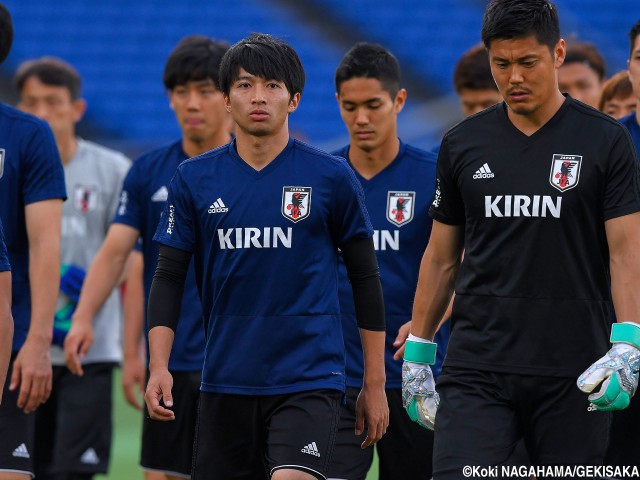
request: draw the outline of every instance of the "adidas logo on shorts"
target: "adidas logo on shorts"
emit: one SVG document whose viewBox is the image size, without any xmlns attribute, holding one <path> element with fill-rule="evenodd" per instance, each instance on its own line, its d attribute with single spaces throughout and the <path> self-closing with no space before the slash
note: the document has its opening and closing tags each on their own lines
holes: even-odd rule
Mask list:
<svg viewBox="0 0 640 480">
<path fill-rule="evenodd" d="M 589 412 L 597 411 L 597 410 L 596 406 L 592 403 L 589 403 L 587 410 Z"/>
<path fill-rule="evenodd" d="M 487 162 L 481 168 L 477 170 L 473 176 L 473 179 L 480 179 L 493 178 L 495 177 L 494 173 L 492 173 Z"/>
<path fill-rule="evenodd" d="M 25 444 L 23 443 L 22 443 L 13 451 L 12 456 L 16 457 L 25 458 L 27 459 L 31 457 L 30 456 L 27 449 Z"/>
<path fill-rule="evenodd" d="M 97 455 L 96 451 L 92 448 L 90 447 L 83 453 L 80 459 L 80 462 L 86 464 L 91 464 L 95 465 L 100 463 L 99 457 Z"/>
<path fill-rule="evenodd" d="M 313 442 L 308 445 L 302 448 L 300 452 L 304 453 L 316 456 L 316 457 L 320 457 L 320 454 L 317 448 L 317 446 L 315 442 Z"/>
</svg>

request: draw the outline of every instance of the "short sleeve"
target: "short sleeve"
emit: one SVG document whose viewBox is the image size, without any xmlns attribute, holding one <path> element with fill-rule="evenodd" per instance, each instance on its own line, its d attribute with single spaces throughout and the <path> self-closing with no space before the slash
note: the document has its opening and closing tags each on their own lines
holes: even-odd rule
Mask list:
<svg viewBox="0 0 640 480">
<path fill-rule="evenodd" d="M 640 173 L 634 147 L 629 134 L 625 128 L 621 127 L 619 136 L 614 144 L 608 159 L 604 200 L 604 219 L 607 220 L 640 211 Z"/>
<path fill-rule="evenodd" d="M 143 198 L 144 186 L 144 173 L 142 168 L 141 162 L 135 161 L 125 176 L 120 195 L 117 201 L 117 206 L 113 222 L 127 225 L 140 231 L 143 231 L 143 226 L 142 215 L 144 211 L 144 202 Z"/>
<path fill-rule="evenodd" d="M 154 236 L 154 241 L 159 243 L 190 252 L 194 252 L 195 246 L 195 232 L 192 214 L 192 204 L 189 190 L 185 181 L 182 175 L 182 171 L 179 167 L 170 184 L 168 196 L 166 205 Z"/>
<path fill-rule="evenodd" d="M 442 143 L 438 154 L 435 191 L 434 196 L 429 212 L 430 216 L 439 222 L 451 225 L 462 225 L 465 221 L 465 214 L 464 205 L 454 177 L 451 159 L 449 154 L 448 137 L 445 137 Z"/>
<path fill-rule="evenodd" d="M 365 204 L 364 193 L 362 187 L 351 168 L 344 159 L 339 158 L 339 172 L 335 183 L 332 208 L 332 231 L 335 243 L 339 246 L 354 238 L 367 238 L 373 236 L 373 228 Z"/>
<path fill-rule="evenodd" d="M 108 220 L 114 219 L 120 206 L 120 201 L 121 197 L 115 194 L 118 191 L 122 192 L 124 185 L 124 181 L 130 168 L 131 164 L 130 160 L 124 156 L 118 156 L 114 162 L 115 177 L 114 180 L 116 186 L 113 192 L 110 205 L 108 206 L 109 212 L 107 216 Z"/>
<path fill-rule="evenodd" d="M 0 221 L 0 271 L 6 271 L 11 270 L 8 258 L 7 250 L 4 238 L 4 235 L 2 227 L 2 223 Z"/>
<path fill-rule="evenodd" d="M 43 122 L 37 122 L 32 134 L 25 147 L 25 161 L 23 195 L 25 205 L 36 202 L 60 198 L 64 200 L 67 198 L 63 168 L 58 149 L 49 126 Z"/>
</svg>

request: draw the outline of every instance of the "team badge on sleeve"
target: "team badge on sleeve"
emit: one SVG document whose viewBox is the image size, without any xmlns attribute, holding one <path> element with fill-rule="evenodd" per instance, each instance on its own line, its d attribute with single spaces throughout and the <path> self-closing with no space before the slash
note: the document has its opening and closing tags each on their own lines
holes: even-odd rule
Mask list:
<svg viewBox="0 0 640 480">
<path fill-rule="evenodd" d="M 0 149 L 0 178 L 2 178 L 4 170 L 5 151 L 4 149 Z"/>
<path fill-rule="evenodd" d="M 415 198 L 415 192 L 408 192 L 388 191 L 387 208 L 387 220 L 395 225 L 400 226 L 407 224 L 413 219 Z"/>
<path fill-rule="evenodd" d="M 554 154 L 551 167 L 550 182 L 552 186 L 560 191 L 564 191 L 575 187 L 578 183 L 581 166 L 582 156 L 574 155 Z"/>
<path fill-rule="evenodd" d="M 311 200 L 311 187 L 283 187 L 282 206 L 282 210 L 281 211 L 284 217 L 295 223 L 308 217 L 310 212 Z"/>
<path fill-rule="evenodd" d="M 97 187 L 93 186 L 79 185 L 74 186 L 74 206 L 83 213 L 88 213 L 96 209 L 98 198 L 98 192 Z"/>
</svg>

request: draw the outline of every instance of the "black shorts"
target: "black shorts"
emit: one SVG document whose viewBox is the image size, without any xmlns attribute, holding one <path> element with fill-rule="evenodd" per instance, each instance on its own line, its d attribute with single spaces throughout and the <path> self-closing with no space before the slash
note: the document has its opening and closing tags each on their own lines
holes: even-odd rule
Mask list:
<svg viewBox="0 0 640 480">
<path fill-rule="evenodd" d="M 166 475 L 181 476 L 186 478 L 190 476 L 193 457 L 193 445 L 197 416 L 201 379 L 201 372 L 179 371 L 172 372 L 173 384 L 172 392 L 174 404 L 172 409 L 175 413 L 175 420 L 166 422 L 151 419 L 145 406 L 143 420 L 141 454 L 140 466 L 143 470 L 160 472 Z"/>
<path fill-rule="evenodd" d="M 261 396 L 224 394 L 201 392 L 192 476 L 192 480 L 226 480 L 230 478 L 251 480 L 268 479 L 275 470 L 282 469 L 301 470 L 320 479 L 326 478 L 327 468 L 333 451 L 339 415 L 339 409 L 342 393 L 335 390 L 313 390 L 289 394 Z"/>
<path fill-rule="evenodd" d="M 0 406 L 0 472 L 13 472 L 33 475 L 33 464 L 35 417 L 35 413 L 26 414 L 16 406 L 19 393 L 19 387 L 14 391 L 9 391 L 9 384 L 14 361 L 17 351 L 12 354 L 4 387 L 2 402 Z"/>
<path fill-rule="evenodd" d="M 637 392 L 626 409 L 612 413 L 612 421 L 610 433 L 610 442 L 605 461 L 605 465 L 618 466 L 637 466 L 640 470 L 640 392 Z"/>
<path fill-rule="evenodd" d="M 532 465 L 550 466 L 559 465 L 602 465 L 609 437 L 610 413 L 591 409 L 587 396 L 576 387 L 576 378 L 561 378 L 500 373 L 449 367 L 445 367 L 436 387 L 440 395 L 440 404 L 436 419 L 434 451 L 434 480 L 460 479 L 463 466 L 489 466 L 512 465 L 514 460 L 513 454 L 520 440 L 523 439 Z"/>
<path fill-rule="evenodd" d="M 106 473 L 109 465 L 112 434 L 112 384 L 114 363 L 100 363 L 83 365 L 84 375 L 80 377 L 73 374 L 64 366 L 53 366 L 52 392 L 48 401 L 36 410 L 35 444 L 34 451 L 34 466 L 36 478 L 48 478 L 54 475 L 64 473 L 80 473 L 89 474 Z"/>
<path fill-rule="evenodd" d="M 411 420 L 403 407 L 401 389 L 386 389 L 386 393 L 390 412 L 389 426 L 385 435 L 376 445 L 378 457 L 379 473 L 378 480 L 408 479 L 429 480 L 432 475 L 432 457 L 434 434 Z M 360 446 L 366 437 L 366 430 L 359 436 L 354 435 L 356 401 L 360 390 L 356 388 L 347 388 L 347 404 L 342 406 L 337 439 L 329 470 L 328 477 L 334 479 L 361 480 L 365 479 L 373 461 L 373 448 L 367 448 L 363 450 Z"/>
</svg>

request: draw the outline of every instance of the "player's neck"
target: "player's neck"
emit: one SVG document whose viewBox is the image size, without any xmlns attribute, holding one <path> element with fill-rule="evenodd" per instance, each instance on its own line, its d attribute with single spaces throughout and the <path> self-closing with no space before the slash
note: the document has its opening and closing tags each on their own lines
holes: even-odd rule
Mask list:
<svg viewBox="0 0 640 480">
<path fill-rule="evenodd" d="M 261 170 L 274 160 L 285 148 L 289 141 L 289 135 L 288 128 L 285 126 L 273 135 L 257 136 L 251 134 L 238 128 L 236 134 L 236 143 L 238 155 L 250 166 L 256 170 Z"/>
<path fill-rule="evenodd" d="M 61 159 L 63 165 L 67 165 L 76 153 L 78 144 L 77 138 L 73 135 L 63 138 L 55 138 Z"/>
<path fill-rule="evenodd" d="M 394 161 L 398 154 L 400 149 L 400 142 L 396 135 L 393 139 L 382 144 L 379 148 L 369 151 L 364 150 L 352 144 L 349 149 L 349 160 L 354 169 L 364 178 L 368 180 L 372 178 L 379 173 Z"/>
<path fill-rule="evenodd" d="M 219 147 L 228 143 L 231 141 L 231 134 L 225 130 L 221 130 L 215 135 L 201 141 L 195 141 L 184 136 L 182 140 L 182 147 L 185 154 L 190 158 L 197 156 Z"/>
<path fill-rule="evenodd" d="M 508 107 L 507 113 L 510 120 L 515 127 L 527 136 L 531 136 L 547 123 L 558 111 L 566 99 L 558 90 L 556 95 L 555 95 L 533 112 L 528 114 L 519 114 L 514 112 Z"/>
</svg>

